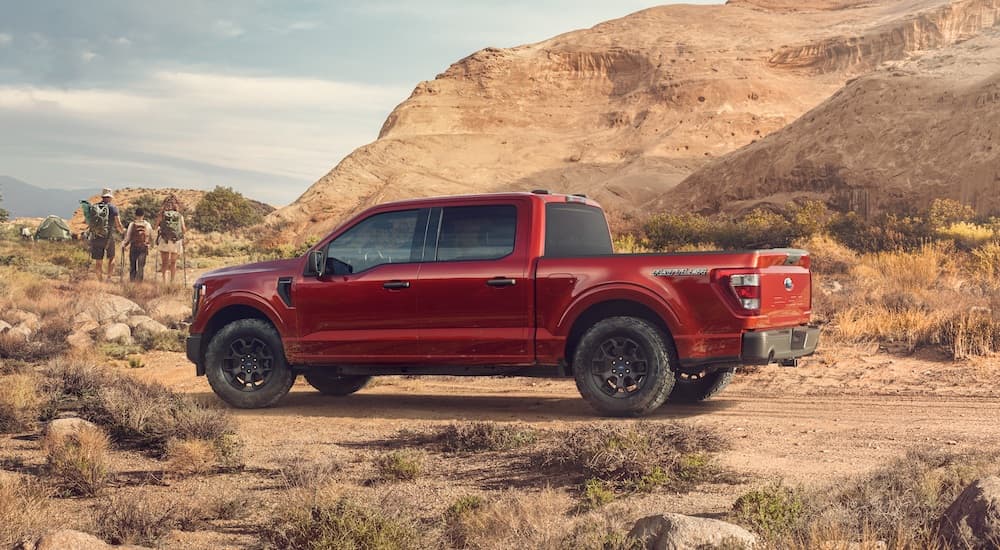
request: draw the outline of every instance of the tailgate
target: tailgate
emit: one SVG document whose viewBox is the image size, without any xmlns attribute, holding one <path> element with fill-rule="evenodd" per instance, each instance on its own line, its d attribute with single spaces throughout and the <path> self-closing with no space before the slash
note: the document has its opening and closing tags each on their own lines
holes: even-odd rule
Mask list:
<svg viewBox="0 0 1000 550">
<path fill-rule="evenodd" d="M 811 311 L 811 274 L 809 268 L 810 263 L 808 252 L 794 249 L 759 250 L 757 265 L 760 276 L 760 314 L 768 318 L 768 324 L 776 327 L 800 324 L 809 322 Z"/>
</svg>

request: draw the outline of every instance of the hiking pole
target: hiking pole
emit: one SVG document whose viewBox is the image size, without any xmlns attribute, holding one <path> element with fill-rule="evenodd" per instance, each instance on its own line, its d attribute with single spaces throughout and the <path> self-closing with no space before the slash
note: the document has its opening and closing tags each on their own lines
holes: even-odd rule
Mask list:
<svg viewBox="0 0 1000 550">
<path fill-rule="evenodd" d="M 121 248 L 120 261 L 120 284 L 124 284 L 124 274 L 125 252 L 125 247 L 124 242 Z"/>
</svg>

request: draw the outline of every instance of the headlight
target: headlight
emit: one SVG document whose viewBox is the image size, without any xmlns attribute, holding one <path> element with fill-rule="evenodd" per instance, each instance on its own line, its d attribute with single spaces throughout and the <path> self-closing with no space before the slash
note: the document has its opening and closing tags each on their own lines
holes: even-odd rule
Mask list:
<svg viewBox="0 0 1000 550">
<path fill-rule="evenodd" d="M 202 283 L 196 283 L 193 290 L 192 305 L 192 323 L 197 315 L 200 304 L 203 297 L 205 293 L 205 285 Z"/>
</svg>

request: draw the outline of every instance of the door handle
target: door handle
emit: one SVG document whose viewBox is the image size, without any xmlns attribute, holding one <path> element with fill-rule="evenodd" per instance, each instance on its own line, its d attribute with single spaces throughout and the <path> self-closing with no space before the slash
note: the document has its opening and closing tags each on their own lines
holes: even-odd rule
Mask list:
<svg viewBox="0 0 1000 550">
<path fill-rule="evenodd" d="M 394 281 L 390 281 L 383 283 L 383 288 L 391 290 L 397 290 L 409 288 L 410 284 L 409 281 L 401 281 L 398 280 Z"/>
<path fill-rule="evenodd" d="M 500 287 L 513 286 L 516 284 L 516 280 L 511 278 L 501 277 L 497 277 L 487 280 L 486 285 L 494 287 Z"/>
</svg>

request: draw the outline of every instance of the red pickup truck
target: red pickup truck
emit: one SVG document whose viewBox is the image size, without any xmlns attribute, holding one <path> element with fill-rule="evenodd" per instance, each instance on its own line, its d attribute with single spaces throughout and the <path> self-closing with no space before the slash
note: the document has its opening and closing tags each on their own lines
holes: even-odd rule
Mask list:
<svg viewBox="0 0 1000 550">
<path fill-rule="evenodd" d="M 820 329 L 809 325 L 811 309 L 810 258 L 804 250 L 785 249 L 667 254 L 614 254 L 608 224 L 600 206 L 585 197 L 540 191 L 407 200 L 373 207 L 336 229 L 302 257 L 226 268 L 205 274 L 195 284 L 187 355 L 221 398 L 239 408 L 271 406 L 289 391 L 298 373 L 323 394 L 344 396 L 360 390 L 372 376 L 410 374 L 544 376 L 574 377 L 580 393 L 602 415 L 641 416 L 669 401 L 690 402 L 706 399 L 724 388 L 738 365 L 796 364 L 798 357 L 814 353 Z"/>
</svg>

